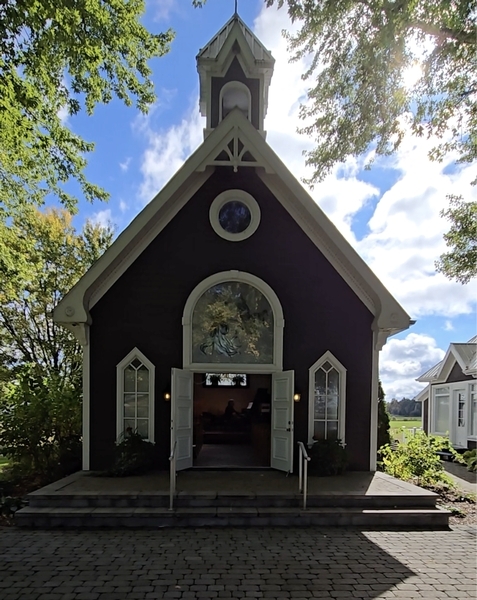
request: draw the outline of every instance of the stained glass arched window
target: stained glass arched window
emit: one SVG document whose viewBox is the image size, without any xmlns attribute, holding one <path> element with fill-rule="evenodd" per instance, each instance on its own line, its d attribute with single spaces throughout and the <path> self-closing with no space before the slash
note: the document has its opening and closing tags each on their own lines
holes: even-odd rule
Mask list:
<svg viewBox="0 0 477 600">
<path fill-rule="evenodd" d="M 273 355 L 274 317 L 271 305 L 262 292 L 253 286 L 242 281 L 225 281 L 209 288 L 197 301 L 192 318 L 192 359 L 194 363 L 243 364 L 273 364 Z"/>
</svg>

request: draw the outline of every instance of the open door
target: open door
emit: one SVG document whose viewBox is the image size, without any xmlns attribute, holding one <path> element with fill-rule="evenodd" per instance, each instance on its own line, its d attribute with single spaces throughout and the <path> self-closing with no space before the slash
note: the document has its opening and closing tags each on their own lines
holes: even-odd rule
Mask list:
<svg viewBox="0 0 477 600">
<path fill-rule="evenodd" d="M 193 461 L 193 373 L 179 369 L 172 368 L 171 383 L 171 454 L 177 442 L 175 451 L 176 461 L 176 471 L 182 470 L 192 467 Z"/>
<path fill-rule="evenodd" d="M 271 467 L 273 468 L 291 473 L 293 469 L 293 433 L 294 425 L 293 418 L 294 371 L 285 371 L 287 372 L 275 373 L 272 377 L 272 396 L 271 443 Z"/>
</svg>

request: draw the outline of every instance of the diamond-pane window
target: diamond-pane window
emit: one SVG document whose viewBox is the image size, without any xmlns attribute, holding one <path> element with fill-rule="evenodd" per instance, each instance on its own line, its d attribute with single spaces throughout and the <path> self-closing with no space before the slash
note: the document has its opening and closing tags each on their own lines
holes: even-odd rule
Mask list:
<svg viewBox="0 0 477 600">
<path fill-rule="evenodd" d="M 149 436 L 150 402 L 150 374 L 149 370 L 138 358 L 134 358 L 123 370 L 123 433 L 125 434 L 138 432 L 146 440 Z"/>
<path fill-rule="evenodd" d="M 321 361 L 317 361 L 310 370 L 310 401 L 312 405 L 310 409 L 310 437 L 316 440 L 333 439 L 342 439 L 344 432 L 344 384 L 346 371 L 342 365 L 327 352 Z"/>
</svg>

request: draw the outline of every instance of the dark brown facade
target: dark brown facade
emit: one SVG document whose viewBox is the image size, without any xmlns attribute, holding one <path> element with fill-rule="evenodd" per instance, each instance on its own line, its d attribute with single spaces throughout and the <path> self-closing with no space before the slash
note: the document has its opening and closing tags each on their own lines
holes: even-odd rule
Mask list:
<svg viewBox="0 0 477 600">
<path fill-rule="evenodd" d="M 446 380 L 446 383 L 451 383 L 463 381 L 469 381 L 475 379 L 470 375 L 465 375 L 462 370 L 460 366 L 456 361 L 451 370 Z"/>
<path fill-rule="evenodd" d="M 302 402 L 295 404 L 295 442 L 308 440 L 308 369 L 328 350 L 347 368 L 346 412 L 346 441 L 352 470 L 368 470 L 370 457 L 370 408 L 372 369 L 372 315 L 342 278 L 289 214 L 256 175 L 253 168 L 240 168 L 238 174 L 226 167 L 218 169 L 195 195 L 91 310 L 91 432 L 91 469 L 96 470 L 109 466 L 116 435 L 116 365 L 136 346 L 156 367 L 155 412 L 155 439 L 162 466 L 166 468 L 170 441 L 170 404 L 163 400 L 162 391 L 170 384 L 172 367 L 182 367 L 182 317 L 185 304 L 193 289 L 204 279 L 216 273 L 233 269 L 250 273 L 264 280 L 275 291 L 282 305 L 285 320 L 283 358 L 283 370 L 295 370 L 295 385 L 302 393 Z M 257 232 L 242 242 L 231 242 L 221 238 L 213 231 L 209 219 L 209 208 L 216 196 L 227 189 L 241 189 L 251 194 L 260 206 L 261 220 Z"/>
</svg>

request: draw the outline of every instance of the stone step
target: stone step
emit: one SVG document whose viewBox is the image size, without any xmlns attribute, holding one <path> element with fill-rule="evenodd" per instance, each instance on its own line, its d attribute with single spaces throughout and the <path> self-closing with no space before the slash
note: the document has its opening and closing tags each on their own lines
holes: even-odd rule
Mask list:
<svg viewBox="0 0 477 600">
<path fill-rule="evenodd" d="M 37 508 L 167 508 L 169 504 L 169 493 L 115 494 L 41 494 L 37 492 L 28 496 L 29 506 Z M 262 507 L 289 508 L 300 508 L 304 500 L 300 494 L 253 494 L 249 495 L 239 494 L 218 494 L 214 492 L 190 494 L 179 493 L 175 500 L 175 505 L 180 508 L 200 508 L 243 507 L 258 508 Z M 308 496 L 307 503 L 309 507 L 338 508 L 408 508 L 412 507 L 429 508 L 435 507 L 437 496 L 433 494 L 421 495 L 341 495 L 322 495 Z"/>
<path fill-rule="evenodd" d="M 18 511 L 15 516 L 15 523 L 20 527 L 43 528 L 145 528 L 168 527 L 279 526 L 349 526 L 379 528 L 408 527 L 414 529 L 435 529 L 448 527 L 449 512 L 439 508 L 374 509 L 315 507 L 304 511 L 297 508 L 283 507 L 215 507 L 177 508 L 171 511 L 165 508 L 47 508 L 29 506 Z"/>
</svg>

